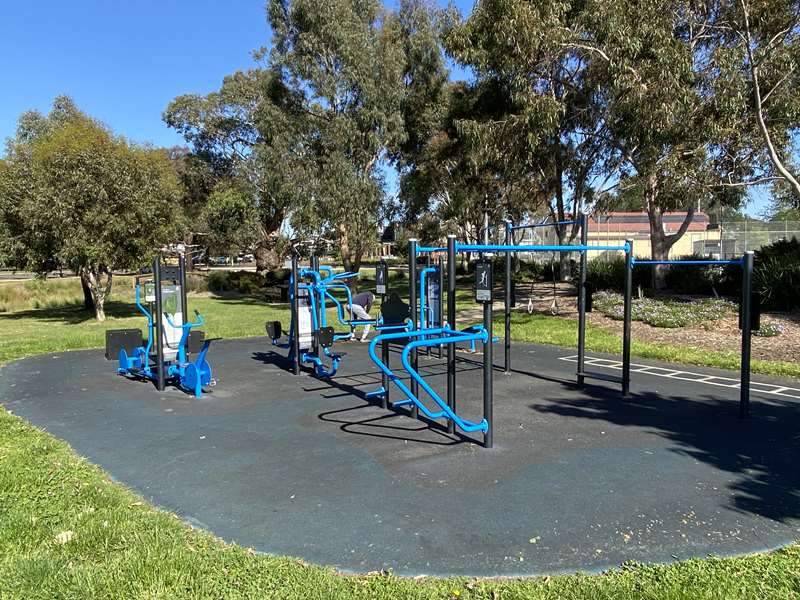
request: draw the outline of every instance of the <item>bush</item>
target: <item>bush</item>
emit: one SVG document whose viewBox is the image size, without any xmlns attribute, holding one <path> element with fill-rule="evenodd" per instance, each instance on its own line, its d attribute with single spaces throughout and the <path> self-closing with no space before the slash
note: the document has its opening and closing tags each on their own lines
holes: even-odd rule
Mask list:
<svg viewBox="0 0 800 600">
<path fill-rule="evenodd" d="M 717 298 L 688 301 L 668 300 L 657 300 L 649 298 L 638 299 L 634 298 L 631 309 L 632 319 L 646 323 L 655 327 L 673 328 L 682 327 L 719 320 L 732 311 L 737 310 L 737 306 L 732 302 Z M 593 295 L 593 305 L 596 310 L 616 320 L 622 320 L 624 301 L 622 295 L 608 292 L 598 292 Z"/>
<path fill-rule="evenodd" d="M 761 324 L 761 326 L 759 330 L 753 332 L 753 335 L 761 337 L 774 337 L 784 332 L 786 327 L 778 323 L 772 322 L 766 322 Z"/>
<path fill-rule="evenodd" d="M 207 282 L 208 290 L 217 293 L 231 291 L 236 291 L 243 294 L 250 295 L 259 295 L 268 282 L 266 278 L 254 272 L 244 271 L 215 271 L 209 275 Z"/>
<path fill-rule="evenodd" d="M 762 299 L 762 308 L 769 310 L 783 310 L 787 311 L 800 307 L 800 242 L 794 237 L 792 240 L 780 240 L 763 247 L 755 253 L 754 290 L 760 294 Z"/>
<path fill-rule="evenodd" d="M 612 258 L 602 257 L 592 259 L 587 262 L 587 283 L 591 289 L 596 290 L 622 291 L 624 286 L 626 266 L 624 257 L 617 256 Z M 651 283 L 651 274 L 644 269 L 634 269 L 633 276 L 633 282 L 634 288 L 638 287 L 649 288 Z M 579 263 L 574 263 L 572 277 L 576 285 L 579 280 Z"/>
</svg>

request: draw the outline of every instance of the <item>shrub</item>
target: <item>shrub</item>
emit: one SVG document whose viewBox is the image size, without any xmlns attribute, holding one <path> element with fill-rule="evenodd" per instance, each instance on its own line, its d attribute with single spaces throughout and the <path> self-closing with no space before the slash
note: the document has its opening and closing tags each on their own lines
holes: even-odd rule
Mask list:
<svg viewBox="0 0 800 600">
<path fill-rule="evenodd" d="M 231 291 L 236 291 L 243 294 L 250 295 L 255 295 L 260 294 L 267 282 L 266 278 L 254 272 L 246 271 L 215 271 L 209 275 L 207 282 L 208 290 L 217 293 Z"/>
<path fill-rule="evenodd" d="M 763 247 L 755 253 L 754 290 L 760 293 L 762 300 L 762 308 L 767 309 L 788 311 L 800 307 L 800 242 L 794 237 L 792 240 L 780 240 Z"/>
<path fill-rule="evenodd" d="M 639 299 L 635 298 L 631 306 L 632 319 L 646 323 L 655 327 L 673 328 L 689 326 L 719 320 L 729 313 L 737 309 L 736 305 L 729 301 L 717 298 L 688 301 L 668 300 L 659 300 L 648 298 Z M 593 305 L 596 310 L 616 320 L 623 320 L 623 298 L 620 294 L 605 292 L 598 292 L 593 295 Z"/>
<path fill-rule="evenodd" d="M 786 329 L 783 325 L 773 322 L 766 322 L 761 324 L 761 326 L 759 330 L 753 332 L 753 335 L 761 337 L 774 337 L 782 333 Z"/>
</svg>

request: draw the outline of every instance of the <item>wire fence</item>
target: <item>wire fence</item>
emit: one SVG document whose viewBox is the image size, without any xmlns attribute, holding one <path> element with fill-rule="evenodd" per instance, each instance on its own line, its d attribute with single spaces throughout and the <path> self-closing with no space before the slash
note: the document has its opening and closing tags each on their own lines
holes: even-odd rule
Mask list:
<svg viewBox="0 0 800 600">
<path fill-rule="evenodd" d="M 701 229 L 690 228 L 671 248 L 669 258 L 676 258 L 692 255 L 722 259 L 740 258 L 746 251 L 754 251 L 780 240 L 800 239 L 800 221 L 774 221 L 768 222 L 747 220 L 739 222 L 725 222 L 705 226 Z M 639 229 L 629 227 L 623 228 L 604 223 L 599 227 L 589 227 L 588 245 L 621 245 L 627 238 L 634 241 L 635 255 L 639 258 L 650 258 L 650 231 L 645 223 Z M 516 232 L 514 241 L 518 244 L 545 245 L 558 244 L 558 239 L 552 227 L 544 227 Z M 550 261 L 549 257 L 532 255 L 523 260 Z M 579 244 L 579 237 L 575 237 L 569 244 Z M 592 257 L 602 254 L 589 252 Z"/>
</svg>

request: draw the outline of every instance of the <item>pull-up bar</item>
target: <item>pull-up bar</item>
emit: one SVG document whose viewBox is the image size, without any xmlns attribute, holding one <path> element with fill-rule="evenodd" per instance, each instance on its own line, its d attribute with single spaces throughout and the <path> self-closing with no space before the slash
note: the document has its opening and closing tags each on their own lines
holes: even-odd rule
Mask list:
<svg viewBox="0 0 800 600">
<path fill-rule="evenodd" d="M 563 225 L 570 225 L 581 224 L 582 220 L 569 220 L 563 221 L 548 222 L 532 224 L 513 225 L 509 228 L 513 231 L 517 230 L 537 228 L 554 226 Z"/>
<path fill-rule="evenodd" d="M 621 246 L 611 245 L 515 245 L 510 244 L 504 245 L 495 245 L 483 244 L 485 245 L 456 244 L 456 252 L 476 252 L 495 253 L 508 252 L 512 253 L 517 252 L 576 252 L 599 251 L 613 251 L 630 252 L 630 245 L 627 243 Z"/>
<path fill-rule="evenodd" d="M 674 265 L 678 266 L 685 265 L 737 265 L 742 266 L 744 258 L 734 259 L 729 259 L 725 260 L 721 259 L 700 259 L 694 260 L 690 259 L 686 260 L 641 260 L 633 258 L 631 260 L 631 267 L 639 264 L 644 265 Z"/>
</svg>

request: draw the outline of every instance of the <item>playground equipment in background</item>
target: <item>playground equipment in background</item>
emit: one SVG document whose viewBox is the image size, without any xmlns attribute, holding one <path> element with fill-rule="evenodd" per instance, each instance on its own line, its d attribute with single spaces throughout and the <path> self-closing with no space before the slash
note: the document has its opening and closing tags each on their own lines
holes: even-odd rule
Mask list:
<svg viewBox="0 0 800 600">
<path fill-rule="evenodd" d="M 205 324 L 202 316 L 195 310 L 197 321 L 189 322 L 184 319 L 187 309 L 185 275 L 185 256 L 181 253 L 178 258 L 178 266 L 162 264 L 161 253 L 153 258 L 152 274 L 135 277 L 135 295 L 137 308 L 147 319 L 148 338 L 145 344 L 141 329 L 106 330 L 106 359 L 118 361 L 118 374 L 154 381 L 159 391 L 163 391 L 168 383 L 174 384 L 200 398 L 204 387 L 215 385 L 210 364 L 206 358 L 212 339 L 205 337 L 204 332 L 196 328 Z M 194 354 L 194 361 L 188 358 Z"/>
<path fill-rule="evenodd" d="M 286 342 L 281 344 L 280 339 L 284 333 L 281 323 L 277 321 L 266 322 L 266 330 L 274 345 L 289 349 L 289 357 L 294 375 L 299 373 L 301 364 L 311 365 L 317 377 L 327 378 L 335 376 L 344 353 L 335 352 L 331 349 L 336 341 L 348 340 L 352 338 L 356 327 L 367 325 L 378 326 L 381 321 L 348 318 L 342 301 L 332 294 L 334 290 L 345 291 L 346 303 L 352 316 L 352 291 L 345 281 L 358 277 L 356 272 L 333 273 L 333 268 L 319 265 L 319 258 L 312 253 L 309 268 L 300 268 L 297 243 L 294 247 L 289 291 L 291 312 L 291 319 Z M 348 331 L 337 331 L 327 323 L 327 302 L 331 302 L 336 308 L 336 315 L 339 323 L 348 327 Z M 326 359 L 330 360 L 330 366 L 325 366 Z"/>
</svg>

